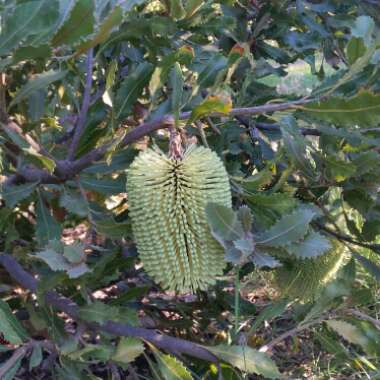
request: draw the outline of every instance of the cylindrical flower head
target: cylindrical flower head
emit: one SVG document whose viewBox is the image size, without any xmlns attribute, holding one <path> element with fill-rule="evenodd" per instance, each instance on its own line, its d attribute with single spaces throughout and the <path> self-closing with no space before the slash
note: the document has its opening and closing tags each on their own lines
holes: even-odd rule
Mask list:
<svg viewBox="0 0 380 380">
<path fill-rule="evenodd" d="M 224 250 L 212 236 L 207 221 L 205 210 L 207 203 L 211 202 L 231 207 L 231 194 L 228 175 L 222 162 L 215 152 L 203 147 L 190 146 L 184 153 L 182 159 L 178 160 L 169 157 L 159 150 L 148 149 L 140 153 L 135 159 L 128 170 L 127 187 L 129 208 L 133 232 L 138 251 L 146 270 L 163 288 L 180 292 L 203 290 L 214 283 L 217 276 L 222 274 L 225 265 Z"/>
</svg>

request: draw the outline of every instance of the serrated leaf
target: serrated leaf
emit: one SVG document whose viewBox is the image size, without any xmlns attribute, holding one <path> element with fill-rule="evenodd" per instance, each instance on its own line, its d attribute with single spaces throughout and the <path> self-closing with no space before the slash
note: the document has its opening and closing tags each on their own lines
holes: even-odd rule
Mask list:
<svg viewBox="0 0 380 380">
<path fill-rule="evenodd" d="M 139 356 L 144 352 L 145 348 L 141 340 L 133 337 L 121 337 L 116 348 L 115 352 L 111 358 L 111 360 L 121 363 L 131 363 Z"/>
<path fill-rule="evenodd" d="M 80 264 L 73 266 L 72 266 L 67 270 L 66 271 L 69 278 L 74 279 L 78 278 L 83 275 L 89 272 L 91 272 L 90 268 L 88 267 L 86 263 L 80 263 Z"/>
<path fill-rule="evenodd" d="M 63 255 L 69 262 L 73 264 L 77 264 L 83 261 L 85 257 L 84 249 L 84 245 L 81 243 L 79 243 L 78 242 L 71 245 L 68 245 L 64 246 L 64 250 Z"/>
<path fill-rule="evenodd" d="M 81 307 L 79 313 L 80 318 L 88 322 L 88 321 L 92 322 L 103 323 L 114 318 L 119 315 L 119 308 L 111 306 L 99 301 L 96 301 L 91 304 Z"/>
<path fill-rule="evenodd" d="M 65 208 L 68 211 L 72 213 L 81 217 L 83 217 L 87 216 L 89 212 L 87 203 L 85 201 L 80 193 L 71 192 L 65 191 L 65 192 L 61 194 L 59 202 L 60 206 Z"/>
<path fill-rule="evenodd" d="M 242 225 L 243 229 L 245 233 L 250 233 L 252 226 L 253 221 L 253 217 L 251 211 L 248 206 L 244 205 L 240 207 L 237 212 L 238 218 L 240 221 Z"/>
<path fill-rule="evenodd" d="M 194 380 L 191 374 L 187 368 L 183 364 L 183 363 L 178 360 L 174 357 L 170 355 L 166 355 L 162 353 L 155 349 L 154 348 L 153 352 L 157 360 L 160 371 L 162 375 L 165 380 Z"/>
<path fill-rule="evenodd" d="M 265 321 L 276 317 L 282 314 L 286 308 L 289 303 L 289 301 L 285 299 L 286 300 L 280 300 L 273 303 L 272 303 L 263 310 L 260 313 L 255 319 L 249 331 L 248 335 L 250 335 Z"/>
<path fill-rule="evenodd" d="M 275 268 L 281 266 L 281 262 L 272 256 L 260 250 L 255 250 L 254 254 L 251 257 L 252 262 L 259 268 Z"/>
<path fill-rule="evenodd" d="M 59 253 L 51 249 L 46 249 L 46 250 L 35 253 L 35 257 L 40 259 L 44 261 L 53 271 L 65 271 L 71 268 L 68 262 L 61 253 Z"/>
<path fill-rule="evenodd" d="M 42 198 L 40 194 L 38 194 L 38 199 L 35 206 L 36 210 L 36 237 L 40 247 L 47 243 L 51 240 L 60 240 L 61 236 L 61 227 L 51 214 L 44 204 Z"/>
<path fill-rule="evenodd" d="M 316 118 L 333 124 L 346 126 L 375 127 L 380 123 L 380 94 L 375 94 L 367 90 L 362 90 L 355 96 L 350 98 L 344 97 L 330 97 L 327 99 L 317 103 L 313 103 L 299 107 L 305 112 Z"/>
<path fill-rule="evenodd" d="M 305 239 L 296 243 L 292 243 L 286 246 L 286 249 L 288 253 L 297 257 L 298 258 L 314 258 L 322 255 L 332 247 L 328 239 L 322 235 L 314 231 L 312 231 L 307 235 Z"/>
<path fill-rule="evenodd" d="M 326 321 L 327 325 L 341 336 L 350 343 L 360 345 L 365 351 L 370 342 L 368 338 L 358 327 L 351 324 L 345 321 L 341 320 L 330 320 Z"/>
<path fill-rule="evenodd" d="M 26 198 L 33 193 L 39 182 L 26 183 L 26 184 L 10 186 L 5 186 L 1 188 L 1 195 L 6 203 L 7 207 L 12 208 L 20 201 Z"/>
<path fill-rule="evenodd" d="M 237 215 L 233 210 L 225 206 L 213 203 L 209 203 L 206 207 L 206 213 L 209 225 L 210 225 L 212 233 L 219 241 L 225 240 L 230 241 L 238 240 L 242 237 L 244 233 L 242 225 L 240 221 L 238 220 Z"/>
<path fill-rule="evenodd" d="M 351 65 L 366 52 L 366 48 L 362 38 L 352 37 L 349 42 L 347 46 L 347 56 L 349 64 Z"/>
<path fill-rule="evenodd" d="M 201 8 L 204 3 L 204 0 L 190 0 L 186 1 L 185 9 L 186 13 L 186 18 L 190 18 L 191 17 Z"/>
<path fill-rule="evenodd" d="M 11 102 L 9 108 L 17 104 L 22 100 L 27 98 L 33 93 L 41 89 L 45 89 L 52 83 L 62 79 L 67 75 L 67 71 L 60 71 L 50 70 L 40 74 L 38 74 L 33 78 L 28 81 L 25 85 L 18 90 L 15 96 Z"/>
<path fill-rule="evenodd" d="M 20 323 L 13 314 L 10 308 L 7 303 L 0 299 L 0 332 L 5 336 L 3 337 L 12 344 L 17 344 L 15 345 L 21 344 L 28 338 L 28 334 Z"/>
<path fill-rule="evenodd" d="M 72 8 L 69 16 L 55 35 L 52 40 L 53 46 L 67 45 L 71 45 L 76 43 L 93 32 L 95 20 L 94 15 L 94 4 L 93 0 L 77 0 L 74 7 Z"/>
<path fill-rule="evenodd" d="M 290 211 L 297 206 L 297 200 L 290 194 L 284 193 L 280 193 L 268 194 L 264 192 L 259 193 L 251 194 L 244 197 L 249 203 L 251 205 L 259 208 L 270 209 L 277 212 L 277 213 L 282 214 Z"/>
<path fill-rule="evenodd" d="M 81 175 L 79 180 L 84 189 L 94 191 L 106 195 L 120 194 L 126 191 L 126 177 L 123 175 L 121 175 L 116 178 L 108 178 L 96 179 L 98 178 L 82 175 Z"/>
<path fill-rule="evenodd" d="M 244 372 L 253 373 L 264 376 L 265 378 L 276 379 L 281 378 L 281 375 L 276 365 L 269 356 L 264 353 L 258 351 L 246 346 L 236 346 L 218 345 L 220 346 L 209 347 L 205 347 L 219 358 Z"/>
<path fill-rule="evenodd" d="M 309 208 L 301 207 L 290 214 L 284 216 L 268 230 L 256 237 L 256 245 L 266 245 L 274 247 L 282 247 L 293 242 L 301 240 L 306 234 L 309 228 L 309 224 L 315 215 L 315 211 Z"/>
<path fill-rule="evenodd" d="M 38 152 L 32 147 L 30 146 L 31 147 L 21 149 L 28 155 L 28 159 L 30 160 L 38 166 L 41 166 L 49 171 L 49 173 L 53 173 L 56 166 L 56 164 L 53 159 L 50 158 Z"/>
<path fill-rule="evenodd" d="M 337 182 L 341 182 L 347 179 L 355 174 L 356 170 L 356 166 L 351 162 L 342 161 L 331 155 L 329 155 L 324 160 L 327 168 L 329 177 Z"/>
<path fill-rule="evenodd" d="M 0 39 L 0 55 L 3 55 L 15 49 L 30 35 L 37 35 L 45 31 L 50 26 L 50 22 L 58 16 L 57 7 L 57 2 L 53 0 L 39 0 L 35 1 L 30 1 L 16 4 L 14 12 L 4 20 L 5 25 L 2 27 Z M 54 18 L 50 17 L 54 12 Z"/>
<path fill-rule="evenodd" d="M 208 115 L 212 113 L 228 114 L 232 110 L 232 105 L 231 101 L 223 99 L 217 96 L 210 96 L 200 104 L 193 108 L 191 115 L 188 121 L 188 124 L 192 124 L 192 123 L 200 118 Z"/>
<path fill-rule="evenodd" d="M 242 252 L 246 257 L 252 254 L 254 250 L 254 244 L 253 239 L 240 239 L 232 241 L 235 247 L 235 248 Z"/>
<path fill-rule="evenodd" d="M 176 61 L 170 73 L 170 83 L 172 88 L 172 92 L 171 99 L 173 113 L 175 118 L 176 125 L 178 127 L 180 110 L 181 110 L 183 90 L 184 83 L 182 71 L 180 66 Z"/>
<path fill-rule="evenodd" d="M 281 120 L 280 125 L 283 139 L 284 147 L 289 157 L 295 166 L 299 169 L 305 174 L 310 177 L 314 177 L 314 172 L 313 168 L 310 163 L 310 160 L 307 156 L 307 144 L 305 138 L 301 134 L 294 118 L 292 117 L 287 117 Z"/>
<path fill-rule="evenodd" d="M 120 6 L 116 6 L 108 15 L 105 20 L 101 24 L 97 33 L 91 40 L 87 41 L 79 46 L 75 54 L 78 55 L 85 53 L 89 49 L 93 47 L 106 41 L 110 34 L 113 29 L 118 26 L 122 22 L 123 16 L 123 11 Z"/>
<path fill-rule="evenodd" d="M 186 16 L 186 12 L 183 6 L 182 1 L 183 0 L 169 0 L 170 10 L 170 16 L 175 20 L 179 20 L 185 17 Z"/>
<path fill-rule="evenodd" d="M 363 256 L 355 252 L 353 252 L 353 255 L 363 266 L 379 283 L 380 281 L 380 267 L 377 265 L 371 260 L 370 260 Z"/>
<path fill-rule="evenodd" d="M 143 90 L 145 86 L 149 83 L 151 76 L 153 72 L 153 65 L 147 62 L 143 62 L 138 65 L 133 71 L 133 72 L 126 77 L 122 83 L 116 97 L 115 104 L 115 115 L 116 119 L 120 119 L 124 117 L 129 114 L 132 108 L 133 104 L 137 101 Z"/>
</svg>

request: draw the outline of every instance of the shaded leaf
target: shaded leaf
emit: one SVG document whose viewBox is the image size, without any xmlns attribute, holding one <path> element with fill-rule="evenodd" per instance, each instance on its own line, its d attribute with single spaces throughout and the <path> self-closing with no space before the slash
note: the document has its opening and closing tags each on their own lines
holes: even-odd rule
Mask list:
<svg viewBox="0 0 380 380">
<path fill-rule="evenodd" d="M 16 345 L 20 344 L 28 338 L 28 334 L 20 323 L 13 314 L 10 308 L 7 303 L 0 299 L 0 332 L 5 336 L 3 337 L 12 344 L 16 344 Z"/>
<path fill-rule="evenodd" d="M 79 46 L 76 53 L 78 55 L 85 53 L 90 48 L 102 43 L 107 40 L 111 31 L 121 23 L 123 18 L 123 12 L 121 6 L 116 6 L 108 15 L 105 20 L 101 24 L 99 29 L 96 34 L 91 40 L 87 41 Z"/>
<path fill-rule="evenodd" d="M 117 93 L 115 103 L 115 116 L 118 120 L 122 118 L 129 114 L 131 110 L 133 105 L 140 96 L 145 86 L 148 85 L 150 79 L 153 71 L 153 66 L 147 62 L 143 62 L 138 65 L 133 71 L 133 72 L 126 77 L 121 84 L 119 91 Z"/>
<path fill-rule="evenodd" d="M 119 194 L 125 192 L 126 192 L 126 177 L 123 175 L 121 175 L 116 178 L 108 178 L 96 179 L 98 178 L 82 175 L 81 175 L 79 180 L 84 189 L 98 192 L 99 193 L 107 195 Z"/>
<path fill-rule="evenodd" d="M 238 218 L 240 221 L 242 225 L 243 229 L 245 233 L 249 233 L 251 230 L 253 221 L 253 217 L 251 211 L 248 206 L 244 205 L 239 208 L 237 212 Z"/>
<path fill-rule="evenodd" d="M 78 243 L 78 242 L 71 245 L 64 246 L 64 250 L 63 255 L 69 262 L 73 264 L 77 264 L 85 259 L 84 247 L 85 246 L 81 243 Z"/>
<path fill-rule="evenodd" d="M 28 81 L 25 85 L 18 90 L 15 96 L 10 103 L 9 108 L 17 104 L 22 100 L 27 98 L 33 93 L 41 89 L 45 89 L 52 83 L 58 81 L 62 79 L 67 75 L 67 71 L 60 71 L 50 70 L 40 74 L 38 74 L 33 78 Z"/>
<path fill-rule="evenodd" d="M 41 346 L 41 345 L 36 343 L 33 347 L 32 353 L 30 357 L 29 366 L 29 370 L 30 372 L 33 368 L 37 367 L 41 364 L 43 357 Z"/>
<path fill-rule="evenodd" d="M 260 352 L 249 347 L 236 346 L 218 345 L 220 346 L 209 347 L 205 347 L 219 358 L 244 372 L 259 374 L 265 377 L 265 378 L 276 379 L 281 377 L 281 375 L 277 368 L 277 367 L 270 357 L 264 353 Z"/>
<path fill-rule="evenodd" d="M 36 210 L 36 236 L 37 240 L 41 246 L 47 243 L 51 240 L 59 240 L 61 236 L 61 227 L 51 214 L 44 204 L 43 200 L 40 194 L 38 194 L 38 199 L 35 206 Z"/>
<path fill-rule="evenodd" d="M 191 115 L 188 122 L 190 124 L 202 117 L 214 113 L 227 114 L 231 111 L 232 107 L 231 101 L 223 99 L 217 96 L 210 96 L 200 104 L 193 108 Z"/>
<path fill-rule="evenodd" d="M 94 16 L 94 4 L 93 0 L 77 0 L 74 7 L 72 8 L 69 16 L 55 35 L 52 40 L 53 46 L 66 45 L 76 44 L 79 40 L 93 32 L 95 19 Z"/>
<path fill-rule="evenodd" d="M 349 64 L 352 64 L 365 53 L 366 49 L 362 38 L 352 37 L 349 42 L 347 46 L 347 56 Z"/>
<path fill-rule="evenodd" d="M 288 253 L 295 256 L 299 258 L 312 258 L 317 257 L 322 255 L 332 247 L 328 239 L 322 235 L 312 230 L 306 237 L 305 239 L 296 243 L 292 243 L 286 246 L 286 249 Z"/>
<path fill-rule="evenodd" d="M 352 253 L 352 254 L 375 279 L 380 282 L 380 267 L 374 263 L 374 262 L 359 254 L 355 252 Z"/>
<path fill-rule="evenodd" d="M 260 250 L 255 250 L 254 254 L 251 257 L 252 262 L 259 268 L 275 268 L 281 266 L 281 262 L 272 256 Z"/>
<path fill-rule="evenodd" d="M 281 247 L 295 241 L 301 240 L 306 234 L 309 228 L 309 224 L 315 215 L 315 211 L 309 208 L 304 207 L 300 207 L 290 214 L 284 216 L 273 226 L 268 230 L 256 237 L 256 241 L 257 245 L 266 245 L 274 247 Z"/>
<path fill-rule="evenodd" d="M 34 191 L 38 184 L 38 182 L 25 183 L 27 184 L 9 186 L 5 186 L 1 188 L 1 195 L 6 203 L 7 207 L 12 208 L 20 201 L 28 197 Z"/>
<path fill-rule="evenodd" d="M 230 241 L 236 240 L 242 237 L 244 232 L 242 225 L 238 219 L 236 213 L 231 209 L 225 206 L 213 203 L 209 203 L 206 207 L 206 212 L 207 218 L 213 234 L 219 241 L 225 240 Z"/>
<path fill-rule="evenodd" d="M 91 272 L 90 268 L 88 267 L 86 263 L 80 263 L 80 264 L 73 266 L 66 270 L 68 277 L 72 279 L 75 279 L 89 272 Z"/>
<path fill-rule="evenodd" d="M 341 320 L 329 320 L 325 323 L 346 340 L 352 344 L 356 344 L 361 346 L 365 351 L 370 342 L 368 338 L 358 327 L 351 324 L 345 321 Z"/>
<path fill-rule="evenodd" d="M 175 117 L 176 125 L 178 126 L 180 110 L 181 110 L 183 89 L 184 83 L 182 71 L 180 65 L 176 62 L 170 73 L 170 81 L 172 89 L 172 93 L 171 97 L 172 101 L 172 107 L 173 113 Z"/>
<path fill-rule="evenodd" d="M 380 94 L 375 94 L 367 90 L 361 90 L 358 94 L 351 98 L 343 97 L 330 97 L 327 99 L 317 103 L 307 104 L 309 105 L 300 107 L 303 111 L 318 119 L 323 120 L 338 125 L 350 126 L 371 127 L 377 126 L 380 122 Z"/>
<path fill-rule="evenodd" d="M 139 356 L 144 352 L 145 348 L 141 340 L 133 337 L 121 337 L 116 348 L 115 352 L 111 358 L 114 361 L 122 363 L 131 363 Z"/>
<path fill-rule="evenodd" d="M 62 254 L 55 251 L 51 249 L 45 249 L 47 250 L 41 251 L 36 253 L 35 256 L 36 257 L 42 260 L 54 271 L 65 271 L 71 268 L 69 264 Z"/>
</svg>

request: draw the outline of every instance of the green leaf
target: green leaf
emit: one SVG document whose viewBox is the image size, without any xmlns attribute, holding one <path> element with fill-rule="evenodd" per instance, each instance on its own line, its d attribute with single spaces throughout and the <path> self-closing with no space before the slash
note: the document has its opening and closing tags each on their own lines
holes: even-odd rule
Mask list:
<svg viewBox="0 0 380 380">
<path fill-rule="evenodd" d="M 24 184 L 21 185 L 5 186 L 1 188 L 1 195 L 6 203 L 7 207 L 12 208 L 20 201 L 26 198 L 33 193 L 39 182 L 32 182 Z"/>
<path fill-rule="evenodd" d="M 250 192 L 258 190 L 267 185 L 269 185 L 274 177 L 274 174 L 270 169 L 266 168 L 258 172 L 251 176 L 245 178 L 237 177 L 233 177 L 233 179 L 241 185 L 246 192 L 250 193 Z"/>
<path fill-rule="evenodd" d="M 123 16 L 123 11 L 120 6 L 116 6 L 108 15 L 101 25 L 97 33 L 91 40 L 87 41 L 79 46 L 75 54 L 78 55 L 85 53 L 89 49 L 93 47 L 106 41 L 110 34 L 112 30 L 118 26 L 122 22 Z"/>
<path fill-rule="evenodd" d="M 186 12 L 184 8 L 181 0 L 169 0 L 170 8 L 170 16 L 175 20 L 179 20 L 185 17 L 186 16 Z"/>
<path fill-rule="evenodd" d="M 111 360 L 121 363 L 131 363 L 139 356 L 144 352 L 145 348 L 141 340 L 137 338 L 131 337 L 121 337 L 116 348 L 115 352 L 111 358 Z"/>
<path fill-rule="evenodd" d="M 251 257 L 252 262 L 259 268 L 275 268 L 281 266 L 281 262 L 272 256 L 259 249 L 256 249 L 254 253 Z"/>
<path fill-rule="evenodd" d="M 29 156 L 29 160 L 30 160 L 38 166 L 41 166 L 49 171 L 49 173 L 53 173 L 56 166 L 54 160 L 36 151 L 33 147 L 28 147 L 30 148 L 23 148 L 22 150 Z"/>
<path fill-rule="evenodd" d="M 209 203 L 206 207 L 206 213 L 209 225 L 210 225 L 212 233 L 217 240 L 224 240 L 231 241 L 240 239 L 244 234 L 243 228 L 241 223 L 238 219 L 237 214 L 231 209 L 225 206 L 213 203 Z"/>
<path fill-rule="evenodd" d="M 2 21 L 6 24 L 2 28 L 0 38 L 0 55 L 6 54 L 15 49 L 30 35 L 37 35 L 45 31 L 48 28 L 53 17 L 53 21 L 58 15 L 57 8 L 57 2 L 53 0 L 39 0 L 35 1 L 28 1 L 17 4 L 13 13 Z"/>
<path fill-rule="evenodd" d="M 218 345 L 220 346 L 209 347 L 205 347 L 219 358 L 244 372 L 253 373 L 264 376 L 265 378 L 276 379 L 281 378 L 281 375 L 272 359 L 266 354 L 245 346 L 236 346 Z"/>
<path fill-rule="evenodd" d="M 17 373 L 21 366 L 23 358 L 25 357 L 26 353 L 26 351 L 24 351 L 21 355 L 11 366 L 6 372 L 2 378 L 1 380 L 11 380 L 15 379 Z"/>
<path fill-rule="evenodd" d="M 37 343 L 35 343 L 33 347 L 32 353 L 30 357 L 29 366 L 29 371 L 32 371 L 33 368 L 37 367 L 41 364 L 43 357 L 41 345 Z"/>
<path fill-rule="evenodd" d="M 119 314 L 119 307 L 110 306 L 100 301 L 96 301 L 91 304 L 84 306 L 80 307 L 79 315 L 81 319 L 87 322 L 91 322 L 104 323 L 109 320 L 115 319 Z"/>
<path fill-rule="evenodd" d="M 366 48 L 362 38 L 352 37 L 349 42 L 347 46 L 347 56 L 349 64 L 351 65 L 366 52 Z"/>
<path fill-rule="evenodd" d="M 332 247 L 328 239 L 322 235 L 312 230 L 306 237 L 305 239 L 296 243 L 292 243 L 286 246 L 286 249 L 288 253 L 297 257 L 298 258 L 314 258 L 322 255 Z"/>
<path fill-rule="evenodd" d="M 289 301 L 285 299 L 284 300 L 280 300 L 270 304 L 269 306 L 265 307 L 265 309 L 261 311 L 257 318 L 255 318 L 254 322 L 251 327 L 249 331 L 248 336 L 250 336 L 263 322 L 274 318 L 282 314 L 286 308 L 289 303 Z"/>
<path fill-rule="evenodd" d="M 374 32 L 375 24 L 373 18 L 369 16 L 364 16 L 364 15 L 356 18 L 354 26 L 351 29 L 351 35 L 357 38 L 361 38 L 365 43 L 367 47 L 368 46 L 371 45 L 373 32 Z"/>
<path fill-rule="evenodd" d="M 64 257 L 62 254 L 57 252 L 52 249 L 46 249 L 46 250 L 35 253 L 35 257 L 40 259 L 44 261 L 53 271 L 65 271 L 71 268 L 68 262 Z"/>
<path fill-rule="evenodd" d="M 333 124 L 346 126 L 373 127 L 377 126 L 380 122 L 380 94 L 375 94 L 367 90 L 361 90 L 358 94 L 351 98 L 343 97 L 330 97 L 327 99 L 317 103 L 313 103 L 299 107 L 303 111 L 316 118 Z"/>
<path fill-rule="evenodd" d="M 59 202 L 60 206 L 65 208 L 68 211 L 72 213 L 81 217 L 83 217 L 87 216 L 89 212 L 87 203 L 85 201 L 80 193 L 78 193 L 70 191 L 65 191 L 65 192 L 61 194 Z"/>
<path fill-rule="evenodd" d="M 90 268 L 88 267 L 86 263 L 81 263 L 79 264 L 71 267 L 67 270 L 66 270 L 68 277 L 72 279 L 75 279 L 89 272 L 91 272 Z"/>
<path fill-rule="evenodd" d="M 27 333 L 23 327 L 13 314 L 10 308 L 7 303 L 0 299 L 0 332 L 5 336 L 3 337 L 12 344 L 18 345 L 23 343 L 28 337 Z"/>
<path fill-rule="evenodd" d="M 245 197 L 249 204 L 257 208 L 261 208 L 274 211 L 280 214 L 284 213 L 289 212 L 297 206 L 297 201 L 291 194 L 283 193 L 276 193 L 270 194 L 263 192 L 260 193 L 250 194 Z"/>
<path fill-rule="evenodd" d="M 191 115 L 188 121 L 188 124 L 192 124 L 192 123 L 200 118 L 208 115 L 212 113 L 228 114 L 232 108 L 232 103 L 228 100 L 223 99 L 217 96 L 210 96 L 200 104 L 193 108 Z"/>
<path fill-rule="evenodd" d="M 351 162 L 342 161 L 335 157 L 330 155 L 325 158 L 325 162 L 328 172 L 329 177 L 333 180 L 340 182 L 344 181 L 352 176 L 356 173 L 356 166 Z"/>
<path fill-rule="evenodd" d="M 94 17 L 94 4 L 93 0 L 77 0 L 76 4 L 72 9 L 68 18 L 63 24 L 53 38 L 52 41 L 53 46 L 67 45 L 71 45 L 77 43 L 85 37 L 92 33 L 94 29 L 95 18 Z"/>
<path fill-rule="evenodd" d="M 85 259 L 84 246 L 82 243 L 77 242 L 71 245 L 64 246 L 64 250 L 63 255 L 69 262 L 73 264 L 77 264 L 81 262 Z"/>
<path fill-rule="evenodd" d="M 162 375 L 165 380 L 194 380 L 191 374 L 187 368 L 183 364 L 183 363 L 178 360 L 174 357 L 170 355 L 166 355 L 162 353 L 155 349 L 154 348 L 153 352 L 157 360 L 160 371 Z"/>
<path fill-rule="evenodd" d="M 282 247 L 293 242 L 301 240 L 306 234 L 309 228 L 309 224 L 315 215 L 315 211 L 309 208 L 304 207 L 300 207 L 292 213 L 284 216 L 273 226 L 268 230 L 256 237 L 256 245 L 267 245 L 273 247 Z"/>
<path fill-rule="evenodd" d="M 242 239 L 234 240 L 233 245 L 234 243 L 235 248 L 242 252 L 243 253 L 245 257 L 247 257 L 253 253 L 255 246 L 254 248 L 254 244 L 253 239 L 243 239 L 245 238 Z"/>
<path fill-rule="evenodd" d="M 248 206 L 244 205 L 238 209 L 237 214 L 238 218 L 240 221 L 242 225 L 243 229 L 246 234 L 251 232 L 253 220 L 253 217 L 251 211 Z"/>
<path fill-rule="evenodd" d="M 172 93 L 171 97 L 172 103 L 172 109 L 175 117 L 176 125 L 178 127 L 180 110 L 181 110 L 183 90 L 184 83 L 182 71 L 179 63 L 175 62 L 173 67 L 170 73 L 170 81 L 172 89 Z"/>
<path fill-rule="evenodd" d="M 133 71 L 133 72 L 126 77 L 122 83 L 116 97 L 115 106 L 115 115 L 116 119 L 121 119 L 129 114 L 134 104 L 140 96 L 145 86 L 148 85 L 150 79 L 153 71 L 153 65 L 147 62 L 143 62 L 138 65 Z"/>
<path fill-rule="evenodd" d="M 38 195 L 38 199 L 35 206 L 36 212 L 36 237 L 38 242 L 41 247 L 51 240 L 60 240 L 61 236 L 61 226 L 57 222 L 52 216 L 49 211 L 44 204 L 43 200 L 39 192 Z"/>
<path fill-rule="evenodd" d="M 353 255 L 363 266 L 379 283 L 380 281 L 380 267 L 374 263 L 374 262 L 359 254 L 355 252 L 353 252 Z"/>
<path fill-rule="evenodd" d="M 40 74 L 38 74 L 33 78 L 28 81 L 24 86 L 19 89 L 8 107 L 11 107 L 17 104 L 22 100 L 27 98 L 33 93 L 41 89 L 45 89 L 52 83 L 62 79 L 67 75 L 67 71 L 60 71 L 50 70 Z"/>
<path fill-rule="evenodd" d="M 368 338 L 358 327 L 351 324 L 345 321 L 341 320 L 330 320 L 326 321 L 327 325 L 341 336 L 350 343 L 360 345 L 365 351 L 369 344 L 370 344 L 370 340 Z"/>
<path fill-rule="evenodd" d="M 314 172 L 313 168 L 307 155 L 307 146 L 305 138 L 300 133 L 295 120 L 293 117 L 287 117 L 282 119 L 280 123 L 284 146 L 285 149 L 289 157 L 295 166 L 303 172 L 306 176 L 313 178 L 314 176 Z"/>
<path fill-rule="evenodd" d="M 193 16 L 202 6 L 205 3 L 204 0 L 190 0 L 186 1 L 185 12 L 186 10 L 186 18 L 189 18 Z"/>
<path fill-rule="evenodd" d="M 106 195 L 111 195 L 118 194 L 126 192 L 126 177 L 123 175 L 121 175 L 116 178 L 108 178 L 96 179 L 98 178 L 82 175 L 81 175 L 79 180 L 84 189 L 94 191 Z"/>
</svg>

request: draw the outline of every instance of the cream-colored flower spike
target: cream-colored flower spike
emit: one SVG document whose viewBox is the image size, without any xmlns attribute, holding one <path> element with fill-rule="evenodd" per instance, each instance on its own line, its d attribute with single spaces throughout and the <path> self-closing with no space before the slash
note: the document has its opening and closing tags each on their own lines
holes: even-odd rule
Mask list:
<svg viewBox="0 0 380 380">
<path fill-rule="evenodd" d="M 142 152 L 135 158 L 128 171 L 127 183 L 128 201 L 134 236 L 138 251 L 147 272 L 166 289 L 181 292 L 195 291 L 199 289 L 205 289 L 215 282 L 217 276 L 221 274 L 225 265 L 223 249 L 212 236 L 209 229 L 205 212 L 206 203 L 212 202 L 231 207 L 231 194 L 227 172 L 217 154 L 209 149 L 192 145 L 183 154 L 181 159 L 170 158 L 159 150 L 148 149 Z"/>
</svg>

